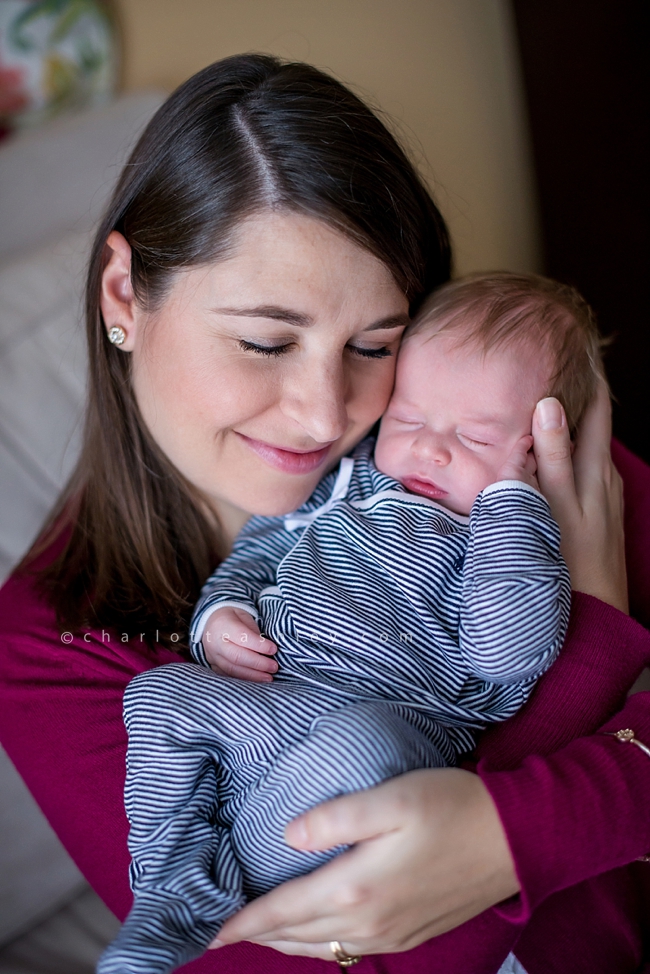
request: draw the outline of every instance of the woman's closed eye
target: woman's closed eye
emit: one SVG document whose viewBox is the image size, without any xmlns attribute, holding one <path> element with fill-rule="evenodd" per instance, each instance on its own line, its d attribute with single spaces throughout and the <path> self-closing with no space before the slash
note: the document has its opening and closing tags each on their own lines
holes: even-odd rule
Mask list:
<svg viewBox="0 0 650 974">
<path fill-rule="evenodd" d="M 291 347 L 292 343 L 276 345 L 263 345 L 255 343 L 243 339 L 239 341 L 239 345 L 242 350 L 247 351 L 266 356 L 279 356 L 286 353 Z"/>
<path fill-rule="evenodd" d="M 239 342 L 240 349 L 269 357 L 283 355 L 289 351 L 294 343 L 291 342 L 277 345 L 263 345 L 242 339 Z M 357 355 L 364 358 L 376 359 L 388 357 L 393 355 L 393 351 L 387 346 L 383 346 L 376 348 L 349 345 L 345 346 L 352 352 Z"/>
<path fill-rule="evenodd" d="M 345 346 L 355 354 L 362 357 L 374 359 L 377 359 L 389 357 L 393 355 L 393 350 L 387 346 L 375 347 L 376 348 L 350 345 Z"/>
</svg>

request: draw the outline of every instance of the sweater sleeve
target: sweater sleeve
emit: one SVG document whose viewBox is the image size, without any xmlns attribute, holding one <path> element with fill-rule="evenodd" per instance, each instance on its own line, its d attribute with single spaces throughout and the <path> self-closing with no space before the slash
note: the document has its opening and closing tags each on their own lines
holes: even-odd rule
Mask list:
<svg viewBox="0 0 650 974">
<path fill-rule="evenodd" d="M 641 740 L 650 742 L 650 692 L 634 695 L 617 716 L 603 726 L 601 733 L 575 741 L 547 759 L 533 756 L 525 760 L 519 769 L 509 773 L 482 772 L 482 777 L 496 804 L 510 844 L 522 890 L 520 905 L 504 907 L 526 917 L 551 894 L 629 863 L 650 852 L 650 758 L 636 746 L 618 741 L 610 733 L 630 726 Z"/>
<path fill-rule="evenodd" d="M 537 905 L 553 893 L 630 862 L 650 851 L 650 758 L 636 746 L 618 741 L 610 733 L 629 727 L 650 747 L 650 693 L 639 693 L 626 700 L 626 692 L 650 658 L 650 634 L 638 623 L 593 598 L 576 595 L 568 641 L 554 666 L 542 677 L 526 707 L 507 723 L 490 729 L 480 742 L 478 770 L 495 803 L 505 829 L 521 885 L 522 895 L 499 909 L 513 919 L 526 919 Z"/>
<path fill-rule="evenodd" d="M 121 641 L 119 632 L 85 633 L 86 638 L 65 633 L 59 636 L 53 612 L 36 597 L 26 579 L 13 577 L 0 592 L 3 629 L 0 639 L 0 684 L 3 690 L 0 711 L 0 737 L 5 749 L 62 842 L 87 879 L 117 916 L 123 918 L 130 906 L 131 896 L 128 884 L 127 820 L 123 808 L 126 737 L 122 716 L 122 697 L 128 681 L 142 670 L 180 657 L 162 650 L 155 654 Z"/>
</svg>

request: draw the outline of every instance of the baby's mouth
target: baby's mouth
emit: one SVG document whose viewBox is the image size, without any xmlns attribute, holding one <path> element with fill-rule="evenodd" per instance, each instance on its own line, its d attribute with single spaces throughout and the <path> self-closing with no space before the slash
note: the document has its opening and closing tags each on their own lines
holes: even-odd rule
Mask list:
<svg viewBox="0 0 650 974">
<path fill-rule="evenodd" d="M 439 499 L 447 496 L 449 493 L 431 481 L 413 477 L 406 477 L 401 479 L 402 485 L 410 492 L 433 499 Z"/>
</svg>

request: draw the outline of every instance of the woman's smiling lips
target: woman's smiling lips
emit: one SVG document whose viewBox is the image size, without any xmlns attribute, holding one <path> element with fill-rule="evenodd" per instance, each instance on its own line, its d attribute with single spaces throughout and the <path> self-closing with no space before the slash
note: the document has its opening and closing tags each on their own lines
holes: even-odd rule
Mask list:
<svg viewBox="0 0 650 974">
<path fill-rule="evenodd" d="M 310 473 L 323 463 L 330 451 L 331 444 L 318 450 L 312 451 L 302 451 L 278 447 L 262 441 L 237 433 L 240 438 L 264 461 L 277 469 L 290 474 L 303 474 Z"/>
<path fill-rule="evenodd" d="M 448 492 L 439 487 L 432 482 L 413 477 L 407 477 L 400 480 L 404 487 L 411 492 L 434 499 L 438 499 L 447 496 Z"/>
</svg>

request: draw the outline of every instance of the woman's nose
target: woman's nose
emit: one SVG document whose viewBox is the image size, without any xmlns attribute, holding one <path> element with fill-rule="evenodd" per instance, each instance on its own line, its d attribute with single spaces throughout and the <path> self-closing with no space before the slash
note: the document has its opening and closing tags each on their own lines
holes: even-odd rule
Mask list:
<svg viewBox="0 0 650 974">
<path fill-rule="evenodd" d="M 284 414 L 299 424 L 308 435 L 317 443 L 329 443 L 335 441 L 344 434 L 348 426 L 348 416 L 345 392 L 345 380 L 343 369 L 333 365 L 322 365 L 319 367 L 307 369 L 284 391 L 282 407 Z"/>
<path fill-rule="evenodd" d="M 449 464 L 451 460 L 451 452 L 443 436 L 430 430 L 424 430 L 419 433 L 414 442 L 413 447 L 413 452 L 417 459 L 443 466 Z"/>
</svg>

